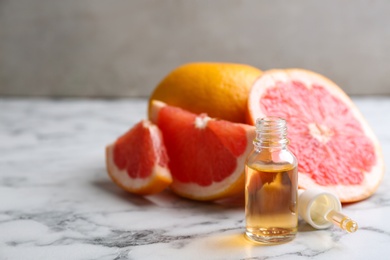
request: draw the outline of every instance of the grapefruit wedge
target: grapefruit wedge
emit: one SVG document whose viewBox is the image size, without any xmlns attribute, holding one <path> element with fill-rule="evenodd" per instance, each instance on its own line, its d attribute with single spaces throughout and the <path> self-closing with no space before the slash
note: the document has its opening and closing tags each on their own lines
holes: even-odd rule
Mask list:
<svg viewBox="0 0 390 260">
<path fill-rule="evenodd" d="M 255 83 L 250 92 L 248 102 L 248 123 L 253 124 L 257 118 L 268 116 L 277 116 L 285 118 L 288 123 L 290 148 L 298 158 L 299 164 L 299 187 L 304 188 L 321 188 L 335 193 L 342 202 L 351 202 L 363 200 L 373 194 L 382 180 L 384 172 L 384 162 L 379 143 L 376 137 L 366 121 L 348 96 L 333 82 L 318 74 L 309 71 L 298 69 L 289 69 L 287 70 L 271 70 L 264 73 Z"/>
<path fill-rule="evenodd" d="M 173 181 L 168 166 L 168 158 L 163 141 L 161 133 L 157 126 L 153 124 L 148 120 L 143 120 L 137 124 L 122 136 L 117 139 L 114 143 L 106 146 L 106 163 L 108 174 L 115 183 L 126 191 L 137 194 L 144 195 L 157 193 L 165 189 Z"/>
<path fill-rule="evenodd" d="M 173 181 L 170 188 L 180 196 L 196 200 L 215 200 L 229 197 L 243 192 L 245 179 L 244 170 L 244 165 L 247 154 L 251 151 L 253 147 L 252 142 L 255 136 L 255 130 L 254 126 L 226 121 L 213 119 L 204 114 L 197 115 L 177 107 L 167 105 L 159 101 L 153 100 L 151 103 L 151 119 L 161 130 L 169 158 L 169 166 L 172 175 Z"/>
</svg>

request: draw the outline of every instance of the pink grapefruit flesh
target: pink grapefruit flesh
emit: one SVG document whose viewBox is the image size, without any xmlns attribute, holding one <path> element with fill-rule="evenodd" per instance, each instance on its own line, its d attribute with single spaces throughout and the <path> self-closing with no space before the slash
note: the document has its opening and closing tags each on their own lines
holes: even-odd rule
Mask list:
<svg viewBox="0 0 390 260">
<path fill-rule="evenodd" d="M 120 137 L 112 144 L 107 146 L 106 151 L 106 162 L 108 174 L 116 184 L 127 191 L 138 194 L 145 195 L 156 193 L 161 191 L 167 187 L 172 181 L 171 175 L 168 166 L 168 158 L 161 133 L 157 126 L 147 120 L 143 120 L 137 124 L 126 133 Z"/>
<path fill-rule="evenodd" d="M 169 106 L 162 102 L 156 101 L 152 101 L 152 120 L 161 130 L 170 160 L 169 165 L 172 175 L 173 181 L 171 187 L 173 191 L 181 196 L 197 200 L 214 200 L 224 198 L 241 193 L 244 189 L 244 165 L 246 156 L 252 148 L 252 142 L 255 134 L 254 127 L 248 125 L 213 119 L 204 114 L 197 115 L 177 107 Z"/>
<path fill-rule="evenodd" d="M 288 123 L 288 134 L 290 141 L 290 148 L 297 157 L 299 162 L 299 186 L 303 188 L 310 188 L 317 187 L 334 192 L 342 202 L 350 202 L 362 200 L 374 193 L 382 179 L 384 172 L 384 163 L 378 140 L 361 114 L 350 99 L 337 85 L 320 75 L 309 71 L 296 69 L 288 70 L 272 70 L 267 72 L 256 81 L 249 95 L 248 104 L 248 120 L 252 125 L 257 118 L 268 116 L 277 116 L 285 118 Z"/>
</svg>

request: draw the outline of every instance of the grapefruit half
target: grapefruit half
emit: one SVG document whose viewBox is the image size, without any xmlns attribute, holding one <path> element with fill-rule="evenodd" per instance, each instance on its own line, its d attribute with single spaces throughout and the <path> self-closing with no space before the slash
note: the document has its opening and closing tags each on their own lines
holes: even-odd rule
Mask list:
<svg viewBox="0 0 390 260">
<path fill-rule="evenodd" d="M 163 190 L 173 181 L 168 166 L 168 158 L 161 133 L 157 126 L 153 124 L 148 120 L 143 120 L 137 124 L 122 136 L 117 139 L 114 143 L 106 146 L 106 164 L 108 173 L 112 180 L 120 187 L 129 192 L 142 195 L 154 194 Z"/>
<path fill-rule="evenodd" d="M 213 119 L 204 114 L 198 115 L 177 107 L 171 106 L 159 101 L 154 100 L 151 104 L 151 119 L 161 130 L 169 158 L 169 166 L 172 175 L 173 181 L 170 188 L 180 196 L 196 200 L 215 200 L 225 198 L 242 193 L 244 190 L 245 177 L 244 172 L 244 165 L 247 154 L 251 151 L 253 147 L 252 142 L 255 136 L 255 130 L 254 126 L 226 121 Z"/>
<path fill-rule="evenodd" d="M 335 193 L 342 202 L 351 202 L 363 200 L 373 194 L 382 180 L 384 172 L 384 161 L 378 140 L 366 121 L 348 96 L 334 83 L 321 75 L 303 69 L 289 69 L 287 70 L 271 70 L 264 73 L 255 83 L 250 92 L 248 102 L 248 123 L 253 124 L 257 118 L 268 116 L 278 116 L 286 119 L 288 123 L 288 134 L 290 141 L 290 148 L 297 157 L 299 162 L 299 187 L 304 188 L 321 188 Z"/>
</svg>

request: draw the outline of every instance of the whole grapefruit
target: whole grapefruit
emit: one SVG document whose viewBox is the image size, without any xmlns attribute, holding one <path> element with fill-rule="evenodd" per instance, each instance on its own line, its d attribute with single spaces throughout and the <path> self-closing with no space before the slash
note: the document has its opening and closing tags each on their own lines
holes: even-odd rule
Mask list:
<svg viewBox="0 0 390 260">
<path fill-rule="evenodd" d="M 246 108 L 249 91 L 254 82 L 262 73 L 259 69 L 248 65 L 231 63 L 190 63 L 181 66 L 175 69 L 166 76 L 158 85 L 152 93 L 149 100 L 149 119 L 152 100 L 159 100 L 169 105 L 176 106 L 197 114 L 202 113 L 207 113 L 210 117 L 223 119 L 234 122 L 245 123 Z"/>
</svg>

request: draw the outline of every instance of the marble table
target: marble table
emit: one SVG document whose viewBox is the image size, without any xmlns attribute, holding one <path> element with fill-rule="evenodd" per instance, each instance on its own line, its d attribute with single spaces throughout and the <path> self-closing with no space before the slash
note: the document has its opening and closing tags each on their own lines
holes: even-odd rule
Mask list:
<svg viewBox="0 0 390 260">
<path fill-rule="evenodd" d="M 13 99 L 1 98 L 0 103 L 0 259 L 212 259 L 390 259 L 390 189 L 389 168 L 381 185 L 375 194 L 365 201 L 344 206 L 344 212 L 359 222 L 360 229 L 355 233 L 349 234 L 335 228 L 324 230 L 315 230 L 303 221 L 299 221 L 299 231 L 296 239 L 289 243 L 273 246 L 260 246 L 252 244 L 244 238 L 244 208 L 241 200 L 234 201 L 229 205 L 221 203 L 201 203 L 182 199 L 167 191 L 157 195 L 142 197 L 125 193 L 112 183 L 106 173 L 105 166 L 104 147 L 134 124 L 146 116 L 146 99 L 101 100 L 37 99 Z M 354 100 L 371 125 L 381 142 L 386 164 L 390 163 L 390 97 L 355 97 Z"/>
</svg>

